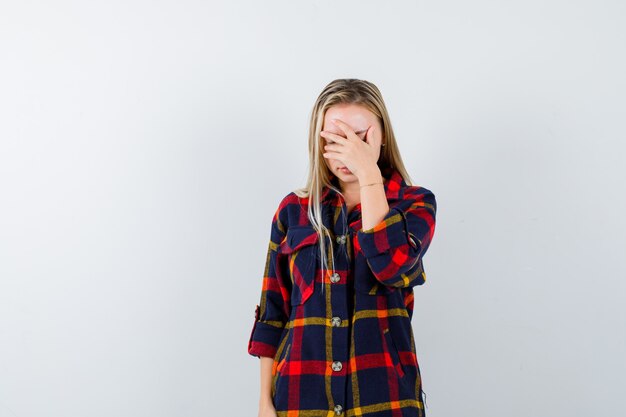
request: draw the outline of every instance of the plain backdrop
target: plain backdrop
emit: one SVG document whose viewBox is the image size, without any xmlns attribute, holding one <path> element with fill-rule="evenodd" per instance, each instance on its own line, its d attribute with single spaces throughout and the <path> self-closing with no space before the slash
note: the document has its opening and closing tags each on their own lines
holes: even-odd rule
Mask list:
<svg viewBox="0 0 626 417">
<path fill-rule="evenodd" d="M 439 203 L 434 241 L 424 259 L 427 283 L 415 289 L 414 331 L 429 417 L 617 416 L 626 408 L 626 311 L 625 222 L 626 4 L 619 0 L 429 1 L 4 1 L 0 2 L 0 417 L 145 417 L 256 416 L 259 393 L 259 360 L 246 352 L 259 297 L 271 218 L 281 198 L 306 181 L 308 119 L 316 97 L 327 83 L 337 78 L 364 78 L 376 84 L 384 96 L 405 164 L 415 183 L 433 190 Z"/>
</svg>

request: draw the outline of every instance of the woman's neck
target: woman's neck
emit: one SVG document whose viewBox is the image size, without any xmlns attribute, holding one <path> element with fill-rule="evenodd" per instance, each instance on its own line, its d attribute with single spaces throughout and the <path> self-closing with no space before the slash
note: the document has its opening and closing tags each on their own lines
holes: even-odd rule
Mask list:
<svg viewBox="0 0 626 417">
<path fill-rule="evenodd" d="M 340 182 L 342 194 L 344 195 L 344 199 L 349 212 L 356 206 L 356 205 L 360 203 L 360 189 L 358 180 L 353 182 L 347 183 Z"/>
</svg>

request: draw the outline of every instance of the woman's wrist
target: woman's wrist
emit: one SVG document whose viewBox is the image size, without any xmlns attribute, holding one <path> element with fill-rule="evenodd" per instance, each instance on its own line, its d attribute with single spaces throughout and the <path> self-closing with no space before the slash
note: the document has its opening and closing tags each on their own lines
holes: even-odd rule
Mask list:
<svg viewBox="0 0 626 417">
<path fill-rule="evenodd" d="M 360 175 L 358 177 L 359 184 L 362 186 L 369 184 L 376 183 L 382 183 L 383 179 L 382 174 L 378 165 L 374 165 L 366 170 Z"/>
<path fill-rule="evenodd" d="M 273 407 L 273 402 L 271 396 L 269 395 L 262 395 L 260 398 L 259 402 L 259 406 L 262 407 L 269 406 L 267 405 L 272 405 Z"/>
</svg>

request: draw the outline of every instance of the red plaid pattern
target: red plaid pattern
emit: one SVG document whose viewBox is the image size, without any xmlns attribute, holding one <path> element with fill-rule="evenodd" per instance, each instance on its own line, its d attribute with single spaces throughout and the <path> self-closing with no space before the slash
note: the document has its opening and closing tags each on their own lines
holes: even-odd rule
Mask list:
<svg viewBox="0 0 626 417">
<path fill-rule="evenodd" d="M 414 301 L 413 287 L 424 283 L 426 279 L 422 261 L 433 237 L 435 226 L 436 202 L 434 194 L 422 186 L 408 186 L 397 170 L 390 170 L 384 178 L 385 192 L 390 209 L 381 222 L 369 229 L 361 230 L 360 203 L 349 214 L 342 197 L 329 188 L 325 188 L 322 197 L 324 224 L 330 229 L 332 238 L 325 243 L 333 245 L 335 266 L 334 274 L 330 258 L 326 267 L 320 266 L 319 237 L 307 219 L 307 199 L 290 192 L 281 202 L 273 218 L 259 305 L 255 305 L 255 317 L 248 344 L 249 355 L 273 357 L 274 361 L 271 393 L 278 416 L 296 416 L 309 417 L 339 415 L 344 416 L 391 417 L 425 416 L 422 383 L 411 322 Z"/>
</svg>

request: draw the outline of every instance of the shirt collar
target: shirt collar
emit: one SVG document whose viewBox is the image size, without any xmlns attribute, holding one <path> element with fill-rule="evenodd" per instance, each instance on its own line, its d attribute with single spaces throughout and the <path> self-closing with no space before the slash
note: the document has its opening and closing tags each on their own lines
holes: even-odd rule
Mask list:
<svg viewBox="0 0 626 417">
<path fill-rule="evenodd" d="M 385 175 L 383 170 L 383 183 L 386 197 L 388 201 L 395 200 L 403 198 L 403 189 L 408 185 L 397 169 L 390 169 L 388 175 Z M 323 189 L 321 198 L 322 202 L 335 197 L 337 193 L 326 185 Z"/>
</svg>

